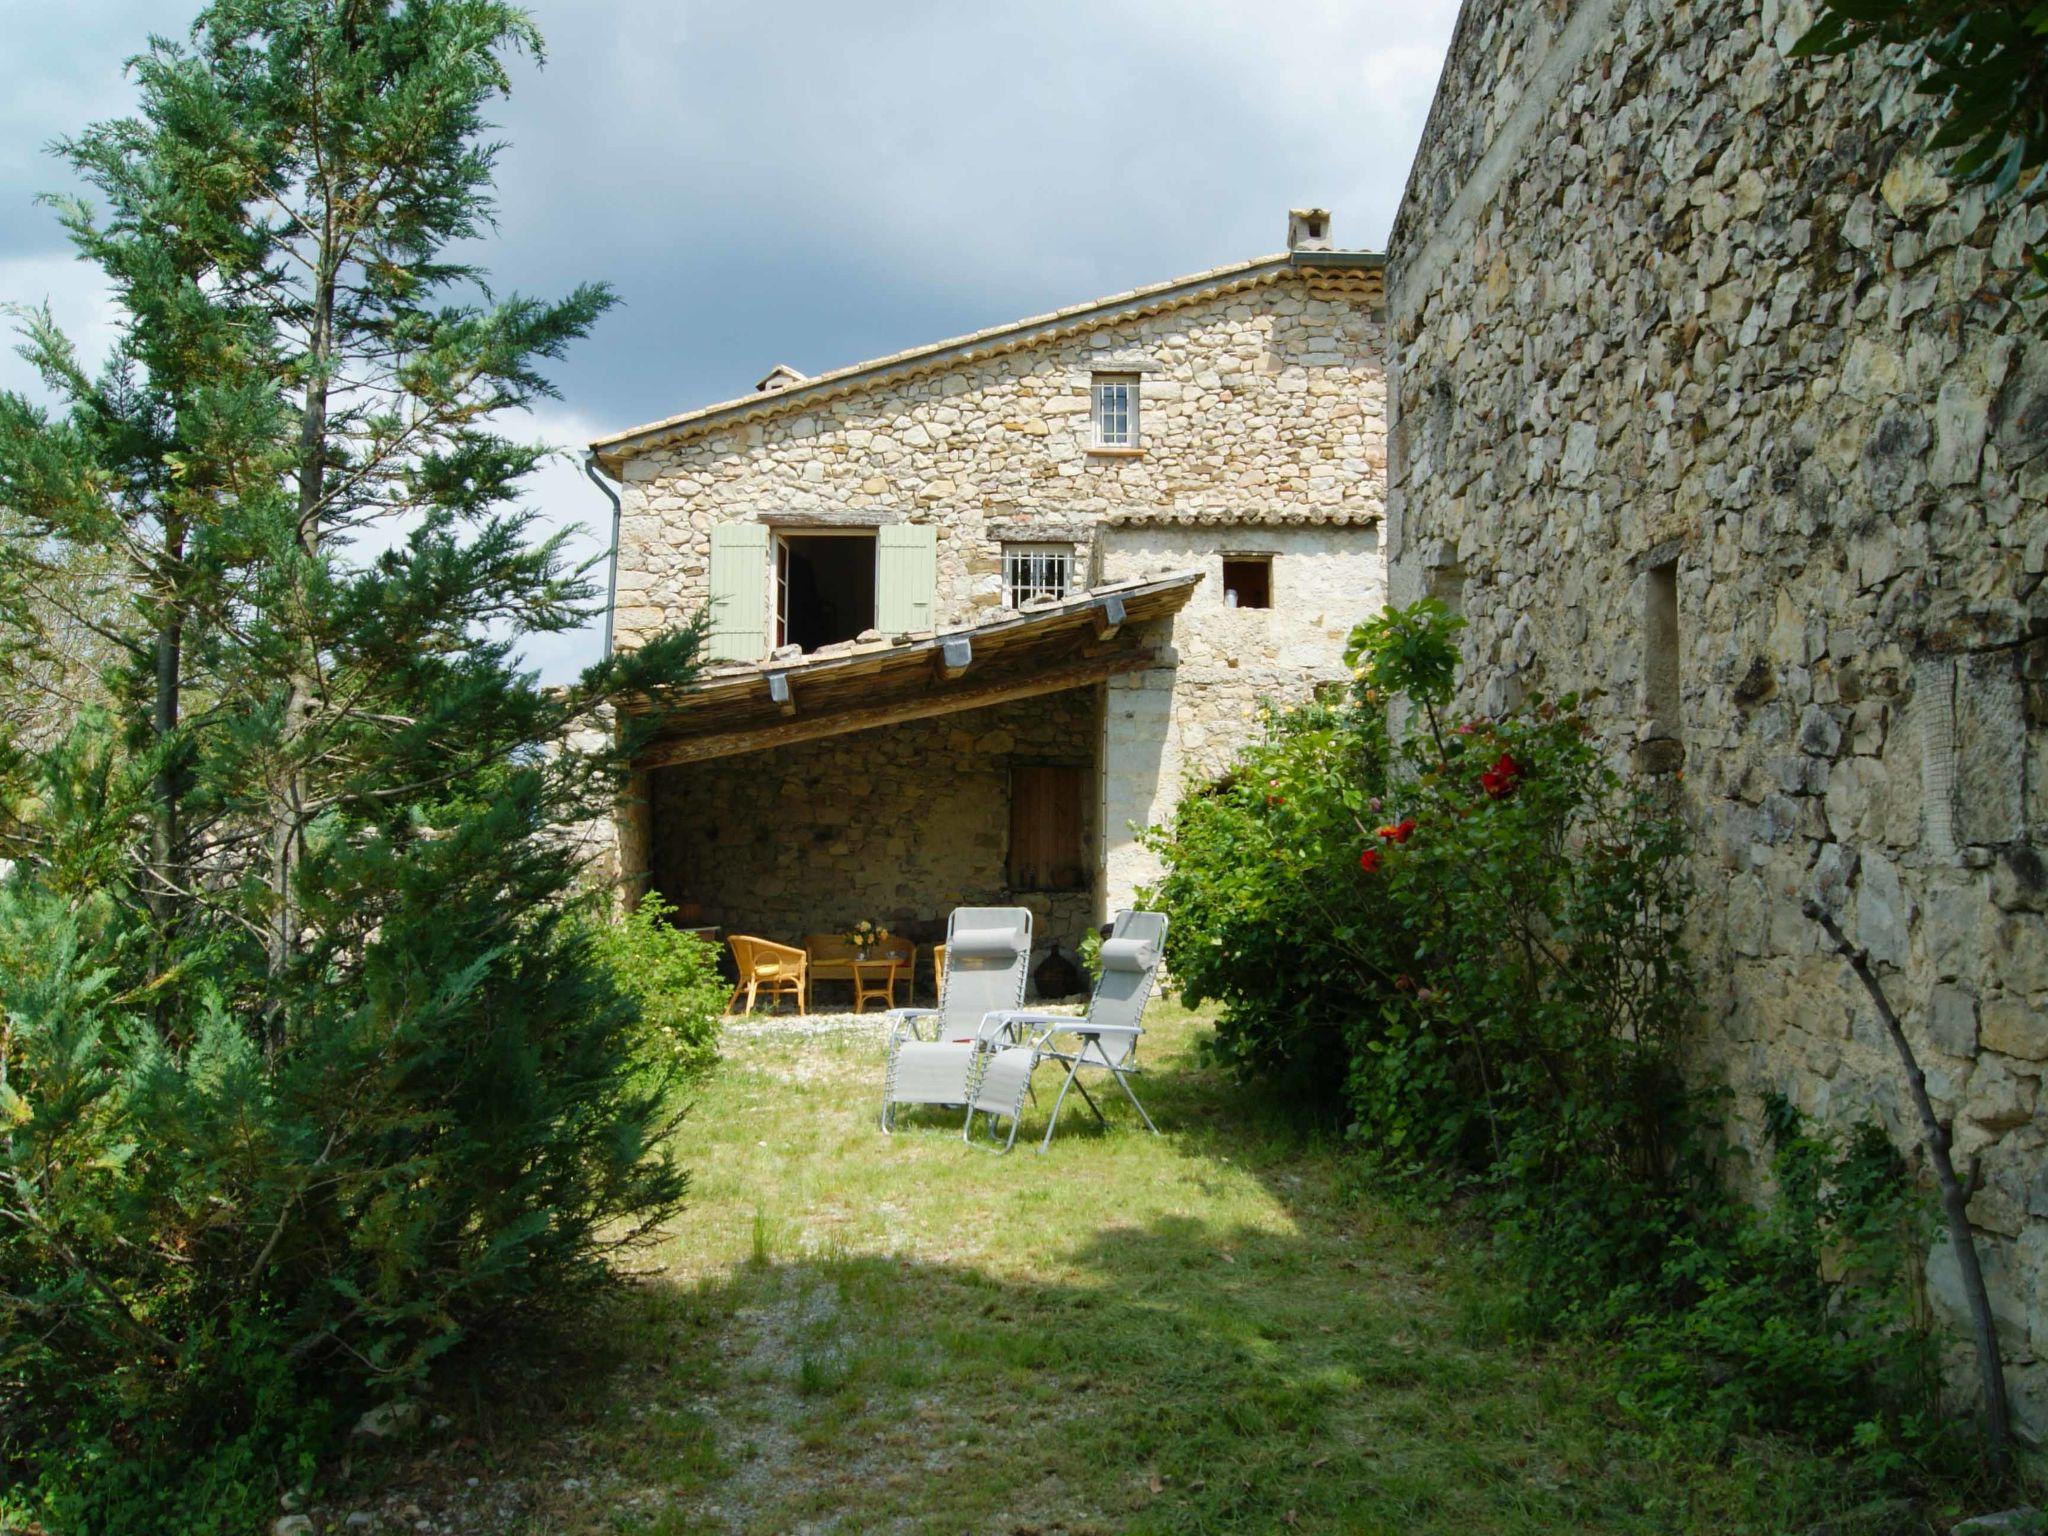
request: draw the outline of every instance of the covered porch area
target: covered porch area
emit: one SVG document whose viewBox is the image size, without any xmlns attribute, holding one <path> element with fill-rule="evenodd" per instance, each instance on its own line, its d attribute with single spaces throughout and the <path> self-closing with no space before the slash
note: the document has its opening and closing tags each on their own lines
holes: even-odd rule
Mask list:
<svg viewBox="0 0 2048 1536">
<path fill-rule="evenodd" d="M 696 924 L 801 947 L 869 919 L 918 944 L 917 988 L 930 990 L 930 951 L 955 905 L 1023 905 L 1034 912 L 1034 969 L 1058 950 L 1070 963 L 1102 913 L 1104 857 L 1127 828 L 1111 824 L 1104 790 L 1105 694 L 1110 680 L 1160 667 L 1170 622 L 1198 578 L 1192 575 L 1120 584 L 983 625 L 834 647 L 816 656 L 720 669 L 697 688 L 660 703 L 659 727 L 641 759 L 621 832 L 628 867 Z"/>
</svg>

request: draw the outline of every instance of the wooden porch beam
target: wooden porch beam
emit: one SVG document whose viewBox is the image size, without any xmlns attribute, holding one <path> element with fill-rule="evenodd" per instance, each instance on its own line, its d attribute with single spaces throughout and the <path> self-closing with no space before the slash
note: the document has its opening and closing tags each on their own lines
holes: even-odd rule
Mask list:
<svg viewBox="0 0 2048 1536">
<path fill-rule="evenodd" d="M 1125 622 L 1127 612 L 1122 594 L 1111 594 L 1093 609 L 1094 630 L 1098 639 L 1107 639 L 1115 635 Z"/>
<path fill-rule="evenodd" d="M 1092 684 L 1116 675 L 1158 664 L 1158 652 L 1151 648 L 1134 648 L 1018 679 L 971 688 L 955 689 L 864 708 L 737 731 L 656 742 L 637 760 L 636 769 L 658 768 L 725 757 L 882 726 L 938 716 Z"/>
</svg>

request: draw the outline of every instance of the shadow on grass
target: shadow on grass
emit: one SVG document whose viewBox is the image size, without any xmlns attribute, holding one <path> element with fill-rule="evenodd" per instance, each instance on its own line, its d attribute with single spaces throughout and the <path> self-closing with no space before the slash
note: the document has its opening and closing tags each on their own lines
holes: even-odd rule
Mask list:
<svg viewBox="0 0 2048 1536">
<path fill-rule="evenodd" d="M 1514 1353 L 1467 1348 L 1425 1282 L 1393 1255 L 1337 1252 L 1329 1241 L 1169 1217 L 1097 1232 L 1069 1261 L 1074 1280 L 1021 1285 L 972 1267 L 875 1257 L 768 1259 L 701 1287 L 647 1280 L 605 1304 L 588 1335 L 561 1344 L 538 1371 L 470 1377 L 459 1437 L 402 1467 L 363 1468 L 394 1517 L 416 1504 L 451 1531 L 674 1533 L 720 1531 L 1270 1532 L 1718 1532 L 1806 1530 L 1825 1517 L 1839 1536 L 1927 1530 L 1892 1513 L 1842 1521 L 1853 1500 L 1824 1465 L 1785 1455 L 1721 1466 L 1619 1420 L 1584 1374 Z"/>
<path fill-rule="evenodd" d="M 1146 1213 L 1068 1233 L 1027 1278 L 944 1257 L 785 1252 L 763 1218 L 754 1217 L 753 1258 L 696 1285 L 649 1277 L 601 1303 L 578 1332 L 537 1353 L 479 1355 L 445 1378 L 441 1404 L 458 1422 L 449 1439 L 355 1469 L 355 1499 L 338 1493 L 328 1510 L 379 1509 L 393 1530 L 428 1516 L 450 1531 L 675 1533 L 704 1531 L 1279 1532 L 1719 1532 L 1804 1530 L 1825 1517 L 1838 1536 L 1926 1530 L 1884 1511 L 1843 1519 L 1851 1494 L 1827 1465 L 1764 1447 L 1731 1466 L 1619 1418 L 1587 1361 L 1476 1333 L 1459 1294 L 1484 1295 L 1444 1235 L 1334 1196 L 1335 1144 L 1328 1131 L 1181 1055 L 1137 1087 L 1175 1154 Z M 1116 1178 L 1116 1161 L 1032 1154 L 1051 1096 L 1042 1094 L 999 1178 L 960 1221 L 1000 1225 L 1026 1202 L 1073 1203 L 1071 1180 Z M 1108 1129 L 1070 1102 L 1055 1145 L 1146 1134 L 1111 1088 Z M 1270 1222 L 1201 1219 L 1247 1177 L 1279 1206 Z M 957 1119 L 923 1115 L 905 1138 L 957 1136 Z M 994 1164 L 954 1142 L 967 1167 Z"/>
</svg>

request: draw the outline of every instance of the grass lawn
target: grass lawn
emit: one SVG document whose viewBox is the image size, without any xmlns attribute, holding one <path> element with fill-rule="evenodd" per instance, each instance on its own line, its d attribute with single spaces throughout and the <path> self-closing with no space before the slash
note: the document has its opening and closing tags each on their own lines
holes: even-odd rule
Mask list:
<svg viewBox="0 0 2048 1536">
<path fill-rule="evenodd" d="M 682 1136 L 694 1195 L 639 1282 L 604 1313 L 577 1360 L 521 1381 L 480 1383 L 442 1438 L 416 1450 L 363 1457 L 320 1510 L 322 1530 L 351 1510 L 375 1513 L 379 1527 L 538 1533 L 1053 1532 L 1766 1532 L 1927 1530 L 1877 1508 L 1858 1515 L 1829 1466 L 1770 1445 L 1719 1458 L 1682 1431 L 1649 1432 L 1612 1408 L 1595 1361 L 1573 1349 L 1534 1346 L 1497 1326 L 1501 1308 L 1457 1234 L 1398 1215 L 1346 1182 L 1344 1161 L 1197 1064 L 1201 1018 L 1160 1003 L 1146 1045 L 1148 1104 L 1165 1135 L 1148 1136 L 1125 1105 L 1104 1132 L 1073 1101 L 1050 1154 L 995 1157 L 962 1146 L 954 1120 L 930 1116 L 891 1140 L 876 1131 L 883 1036 L 872 1025 L 817 1035 L 765 1020 L 736 1029 Z"/>
</svg>

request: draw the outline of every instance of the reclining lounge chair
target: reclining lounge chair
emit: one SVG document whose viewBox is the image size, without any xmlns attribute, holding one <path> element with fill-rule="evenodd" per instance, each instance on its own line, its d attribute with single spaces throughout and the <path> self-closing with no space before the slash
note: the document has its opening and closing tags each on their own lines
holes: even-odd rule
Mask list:
<svg viewBox="0 0 2048 1536">
<path fill-rule="evenodd" d="M 985 1021 L 1018 1008 L 1023 1000 L 1031 951 L 1032 914 L 1025 908 L 958 908 L 949 919 L 937 1008 L 893 1009 L 881 1123 L 883 1132 L 893 1132 L 895 1107 L 900 1104 L 966 1105 L 970 1080 L 983 1046 Z"/>
<path fill-rule="evenodd" d="M 972 1144 L 975 1114 L 986 1114 L 992 1138 L 1000 1119 L 1009 1119 L 1008 1135 L 997 1150 L 1007 1152 L 1014 1143 L 1024 1101 L 1036 1069 L 1042 1061 L 1060 1062 L 1068 1068 L 1053 1105 L 1040 1152 L 1048 1149 L 1068 1089 L 1077 1089 L 1099 1121 L 1107 1121 L 1078 1075 L 1084 1068 L 1107 1071 L 1135 1107 L 1149 1131 L 1159 1134 L 1131 1085 L 1143 1012 L 1163 957 L 1167 920 L 1163 914 L 1127 911 L 1118 915 L 1100 954 L 1100 976 L 1085 1016 L 1014 1011 L 985 1020 L 981 1037 L 989 1042 L 973 1082 L 963 1137 Z"/>
</svg>

